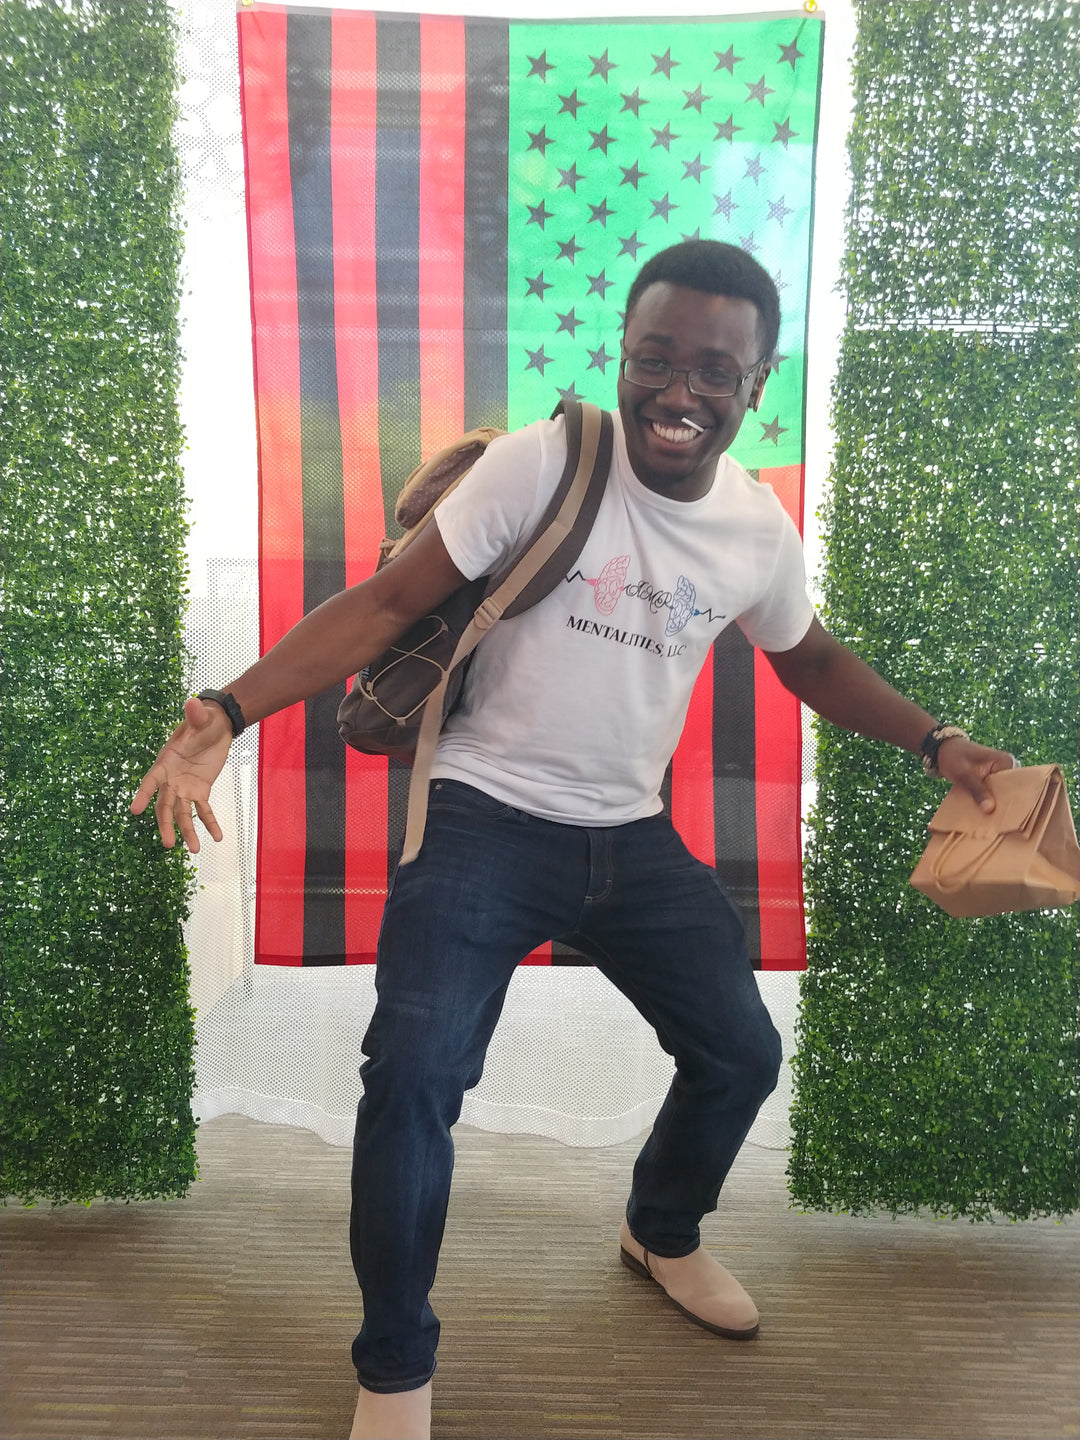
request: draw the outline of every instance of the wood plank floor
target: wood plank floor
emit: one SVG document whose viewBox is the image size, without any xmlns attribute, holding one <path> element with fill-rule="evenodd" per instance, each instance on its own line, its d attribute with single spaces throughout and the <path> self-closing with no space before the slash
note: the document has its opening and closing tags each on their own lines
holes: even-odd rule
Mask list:
<svg viewBox="0 0 1080 1440">
<path fill-rule="evenodd" d="M 595 1150 L 570 1149 L 548 1140 L 461 1130 L 450 1223 L 434 1302 L 444 1324 L 433 1419 L 438 1440 L 584 1440 L 588 1437 L 747 1437 L 752 1440 L 845 1440 L 849 1437 L 932 1437 L 951 1440 L 1062 1440 L 1080 1436 L 1080 1220 L 997 1225 L 799 1215 L 787 1207 L 783 1154 L 749 1147 L 741 1155 L 705 1239 L 753 1292 L 763 1315 L 760 1337 L 752 1344 L 725 1343 L 687 1324 L 657 1290 L 618 1264 L 615 1238 L 636 1143 Z M 0 1427 L 4 1440 L 209 1440 L 307 1440 L 346 1436 L 355 1396 L 347 1349 L 360 1317 L 345 1244 L 349 1155 L 305 1132 L 224 1116 L 200 1129 L 201 1179 L 184 1202 L 7 1211 L 3 1218 L 3 1406 Z"/>
</svg>

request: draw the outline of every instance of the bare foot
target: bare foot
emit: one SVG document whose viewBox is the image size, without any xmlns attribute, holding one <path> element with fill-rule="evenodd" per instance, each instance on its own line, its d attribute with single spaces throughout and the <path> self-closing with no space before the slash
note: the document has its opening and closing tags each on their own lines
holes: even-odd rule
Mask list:
<svg viewBox="0 0 1080 1440">
<path fill-rule="evenodd" d="M 387 1394 L 371 1392 L 361 1386 L 349 1440 L 430 1440 L 432 1385 L 430 1381 L 418 1389 Z"/>
</svg>

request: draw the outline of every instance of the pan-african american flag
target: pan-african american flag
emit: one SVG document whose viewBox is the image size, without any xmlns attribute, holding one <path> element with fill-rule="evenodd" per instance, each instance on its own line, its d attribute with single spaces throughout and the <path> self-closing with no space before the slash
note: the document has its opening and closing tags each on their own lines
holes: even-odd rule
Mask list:
<svg viewBox="0 0 1080 1440">
<path fill-rule="evenodd" d="M 475 424 L 514 428 L 549 414 L 562 396 L 614 406 L 622 311 L 631 277 L 652 253 L 687 236 L 724 239 L 750 250 L 777 280 L 784 314 L 778 360 L 760 412 L 748 414 L 733 452 L 801 522 L 806 316 L 823 22 L 802 12 L 762 19 L 529 22 L 292 9 L 255 0 L 239 12 L 260 472 L 260 624 L 264 650 L 321 600 L 370 574 L 403 477 L 424 457 Z M 263 721 L 260 741 L 256 959 L 267 964 L 326 965 L 373 960 L 388 876 L 403 832 L 408 770 L 346 749 L 336 734 L 337 690 Z M 665 781 L 665 801 L 692 850 L 712 863 L 746 917 L 754 962 L 771 969 L 805 965 L 799 826 L 801 763 L 798 707 L 732 625 L 721 637 L 695 691 L 685 733 Z M 530 958 L 535 963 L 577 963 L 557 944 Z"/>
</svg>

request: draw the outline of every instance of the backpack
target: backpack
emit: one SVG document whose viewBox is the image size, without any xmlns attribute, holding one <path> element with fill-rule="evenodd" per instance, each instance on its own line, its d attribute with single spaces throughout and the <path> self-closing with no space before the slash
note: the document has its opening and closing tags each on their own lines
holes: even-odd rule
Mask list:
<svg viewBox="0 0 1080 1440">
<path fill-rule="evenodd" d="M 496 621 L 520 614 L 550 593 L 576 561 L 596 518 L 608 476 L 613 444 L 612 417 L 591 404 L 566 400 L 554 413 L 564 413 L 568 451 L 566 466 L 550 502 L 527 545 L 515 561 L 499 573 L 470 581 L 451 594 L 435 611 L 414 623 L 396 642 L 359 673 L 337 711 L 339 734 L 347 744 L 365 753 L 383 755 L 412 763 L 405 842 L 400 864 L 411 862 L 420 850 L 426 821 L 428 782 L 439 731 L 461 696 L 468 657 Z M 407 531 L 399 540 L 383 540 L 377 569 L 394 561 L 430 522 L 438 502 L 458 484 L 494 438 L 505 432 L 484 428 L 468 432 L 411 473 L 395 505 L 395 516 Z"/>
</svg>

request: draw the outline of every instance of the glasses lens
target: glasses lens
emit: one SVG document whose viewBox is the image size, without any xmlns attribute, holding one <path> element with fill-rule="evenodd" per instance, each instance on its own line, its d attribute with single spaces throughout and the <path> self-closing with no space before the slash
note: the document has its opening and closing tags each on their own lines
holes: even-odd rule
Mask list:
<svg viewBox="0 0 1080 1440">
<path fill-rule="evenodd" d="M 692 393 L 709 398 L 724 398 L 733 396 L 738 390 L 740 378 L 721 371 L 708 369 L 691 372 L 688 378 Z"/>
<path fill-rule="evenodd" d="M 623 376 L 631 382 L 649 388 L 664 389 L 670 381 L 673 372 L 665 362 L 649 358 L 626 357 L 623 362 Z"/>
</svg>

